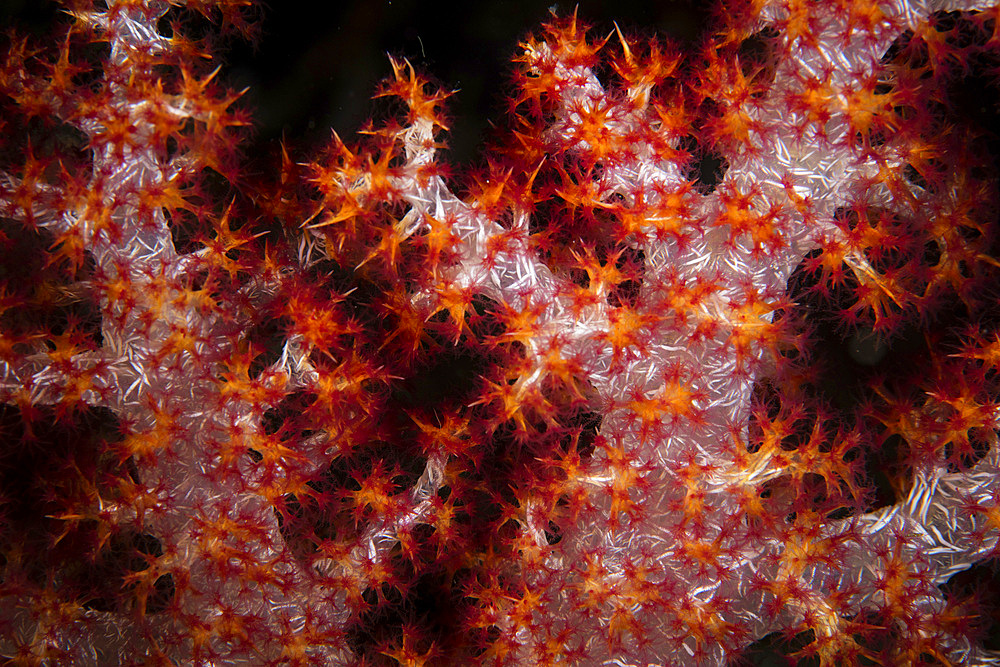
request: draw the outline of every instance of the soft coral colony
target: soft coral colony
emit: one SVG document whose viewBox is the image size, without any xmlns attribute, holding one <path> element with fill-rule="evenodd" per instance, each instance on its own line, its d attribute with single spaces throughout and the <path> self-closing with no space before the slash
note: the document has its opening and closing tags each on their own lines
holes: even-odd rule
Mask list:
<svg viewBox="0 0 1000 667">
<path fill-rule="evenodd" d="M 267 183 L 240 167 L 239 142 L 249 117 L 217 82 L 207 43 L 182 35 L 197 15 L 248 32 L 249 0 L 70 2 L 71 26 L 48 47 L 12 34 L 0 73 L 0 242 L 0 656 L 15 665 L 645 665 L 734 664 L 784 655 L 822 665 L 994 664 L 997 660 L 994 566 L 1000 526 L 997 363 L 1000 358 L 997 138 L 998 11 L 986 2 L 725 2 L 700 46 L 685 50 L 659 39 L 590 32 L 575 15 L 554 18 L 520 48 L 508 113 L 477 169 L 446 167 L 446 96 L 400 59 L 378 95 L 399 102 L 390 118 L 365 127 L 355 145 L 337 138 L 311 163 L 285 151 Z"/>
</svg>

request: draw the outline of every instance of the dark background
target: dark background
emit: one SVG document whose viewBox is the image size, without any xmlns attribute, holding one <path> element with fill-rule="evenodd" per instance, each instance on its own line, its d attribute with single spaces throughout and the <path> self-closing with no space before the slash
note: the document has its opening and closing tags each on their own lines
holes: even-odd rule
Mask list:
<svg viewBox="0 0 1000 667">
<path fill-rule="evenodd" d="M 331 128 L 349 141 L 371 112 L 370 98 L 377 86 L 391 71 L 387 54 L 405 58 L 443 88 L 459 91 L 447 102 L 452 125 L 449 136 L 450 162 L 456 166 L 472 161 L 488 127 L 488 121 L 502 116 L 511 67 L 510 61 L 518 52 L 517 45 L 551 16 L 550 7 L 562 16 L 572 13 L 575 5 L 544 0 L 500 0 L 493 2 L 442 2 L 430 0 L 353 0 L 313 3 L 274 0 L 260 7 L 260 32 L 255 46 L 235 39 L 219 45 L 218 62 L 224 65 L 220 75 L 233 89 L 249 88 L 243 100 L 254 112 L 257 130 L 249 151 L 274 145 L 282 136 L 299 151 L 318 148 L 329 141 Z M 656 34 L 689 43 L 696 40 L 708 21 L 706 1 L 655 2 L 635 0 L 581 0 L 577 10 L 580 19 L 594 26 L 593 34 L 603 36 L 614 30 L 615 21 L 626 35 Z M 0 26 L 17 26 L 19 30 L 47 36 L 54 21 L 61 20 L 59 5 L 52 0 L 0 0 Z"/>
</svg>

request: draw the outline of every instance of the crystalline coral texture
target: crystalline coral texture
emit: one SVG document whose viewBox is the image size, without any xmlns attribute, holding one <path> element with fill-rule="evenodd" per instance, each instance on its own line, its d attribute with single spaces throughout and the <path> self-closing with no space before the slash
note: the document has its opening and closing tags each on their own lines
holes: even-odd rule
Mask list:
<svg viewBox="0 0 1000 667">
<path fill-rule="evenodd" d="M 401 61 L 380 95 L 404 101 L 405 117 L 367 128 L 360 147 L 335 142 L 303 179 L 287 155 L 279 184 L 245 196 L 231 147 L 243 119 L 202 68 L 202 45 L 162 34 L 167 5 L 152 0 L 75 13 L 76 31 L 50 62 L 13 39 L 0 81 L 8 124 L 32 137 L 19 153 L 4 147 L 0 205 L 6 250 L 0 306 L 4 447 L 0 553 L 0 655 L 16 664 L 574 664 L 723 664 L 772 631 L 783 631 L 820 664 L 988 664 L 996 658 L 975 635 L 976 607 L 945 593 L 950 577 L 995 554 L 1000 518 L 997 500 L 995 283 L 996 181 L 970 121 L 950 117 L 951 82 L 995 55 L 996 12 L 981 3 L 762 2 L 721 13 L 714 36 L 695 55 L 617 34 L 594 41 L 575 18 L 556 19 L 524 47 L 510 122 L 482 169 L 456 188 L 439 162 L 444 98 Z M 927 367 L 867 378 L 864 392 L 843 399 L 818 342 L 838 337 L 876 357 L 912 338 Z M 97 79 L 70 53 L 81 34 L 105 44 Z M 242 28 L 239 1 L 190 5 Z M 34 143 L 45 130 L 77 148 L 60 153 Z M 212 174 L 234 179 L 231 195 L 213 202 Z M 964 330 L 939 335 L 929 322 L 956 317 Z"/>
</svg>

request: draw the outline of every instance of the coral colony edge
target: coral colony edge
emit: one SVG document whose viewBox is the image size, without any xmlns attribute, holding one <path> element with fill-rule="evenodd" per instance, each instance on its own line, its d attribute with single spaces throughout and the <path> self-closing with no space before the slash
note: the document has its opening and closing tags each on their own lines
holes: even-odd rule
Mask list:
<svg viewBox="0 0 1000 667">
<path fill-rule="evenodd" d="M 390 59 L 376 117 L 351 142 L 336 135 L 312 156 L 282 150 L 269 169 L 249 168 L 240 150 L 252 120 L 215 74 L 214 36 L 253 31 L 250 0 L 67 0 L 65 31 L 42 39 L 8 33 L 0 76 L 0 657 L 10 665 L 745 665 L 983 665 L 1000 663 L 997 560 L 1000 531 L 1000 308 L 998 10 L 986 1 L 755 0 L 721 3 L 701 41 L 688 47 L 618 29 L 589 29 L 577 14 L 556 15 L 519 46 L 505 114 L 476 167 L 447 164 L 448 96 L 403 59 Z"/>
</svg>

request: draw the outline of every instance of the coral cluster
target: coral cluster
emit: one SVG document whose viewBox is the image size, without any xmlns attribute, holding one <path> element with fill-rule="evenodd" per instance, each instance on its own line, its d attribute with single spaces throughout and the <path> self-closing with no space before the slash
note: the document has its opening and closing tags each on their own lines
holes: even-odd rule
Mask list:
<svg viewBox="0 0 1000 667">
<path fill-rule="evenodd" d="M 270 179 L 249 168 L 238 150 L 250 117 L 217 81 L 208 38 L 183 35 L 201 16 L 237 33 L 252 31 L 250 0 L 67 2 L 70 26 L 47 46 L 10 34 L 0 76 L 0 656 L 13 665 L 723 665 L 788 658 L 819 665 L 986 665 L 1000 660 L 990 590 L 1000 534 L 998 152 L 999 11 L 986 1 L 762 0 L 720 4 L 712 29 L 690 50 L 654 37 L 590 31 L 575 15 L 556 17 L 520 47 L 506 115 L 476 168 L 446 164 L 447 96 L 401 59 L 377 95 L 387 110 L 350 144 L 335 136 L 317 156 L 281 155 Z"/>
</svg>

